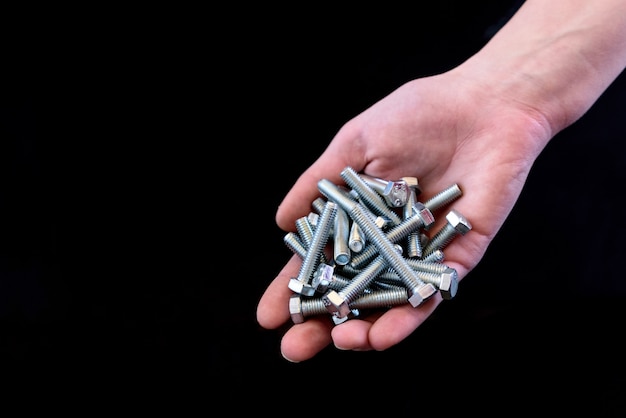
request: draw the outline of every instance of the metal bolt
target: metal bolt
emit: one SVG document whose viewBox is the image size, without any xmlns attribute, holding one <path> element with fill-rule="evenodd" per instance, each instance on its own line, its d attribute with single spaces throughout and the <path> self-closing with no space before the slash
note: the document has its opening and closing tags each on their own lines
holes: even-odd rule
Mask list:
<svg viewBox="0 0 626 418">
<path fill-rule="evenodd" d="M 350 308 L 349 304 L 362 294 L 369 285 L 376 277 L 380 273 L 387 267 L 387 263 L 382 256 L 378 256 L 356 276 L 350 280 L 349 284 L 338 292 L 334 290 L 328 291 L 322 298 L 328 311 L 339 317 L 344 317 L 350 313 Z"/>
<path fill-rule="evenodd" d="M 387 289 L 370 291 L 360 296 L 351 303 L 351 309 L 366 309 L 387 308 L 399 305 L 406 304 L 409 296 L 407 291 L 404 287 L 391 286 Z M 321 298 L 304 298 L 299 294 L 293 294 L 290 298 L 289 307 L 291 318 L 293 323 L 298 324 L 304 322 L 307 317 L 325 314 L 329 313 Z"/>
<path fill-rule="evenodd" d="M 418 270 L 416 270 L 416 273 L 420 279 L 435 286 L 439 289 L 440 293 L 444 299 L 451 299 L 456 295 L 458 288 L 458 274 L 456 270 L 445 265 L 442 270 L 438 272 L 433 272 Z M 380 274 L 377 280 L 392 282 L 399 280 L 397 274 L 392 270 L 388 270 L 387 272 Z"/>
<path fill-rule="evenodd" d="M 315 288 L 309 285 L 309 283 L 315 270 L 319 266 L 324 247 L 329 239 L 329 232 L 337 211 L 337 206 L 334 202 L 328 201 L 319 219 L 319 223 L 316 228 L 310 245 L 300 268 L 298 276 L 290 279 L 288 287 L 295 292 L 304 294 L 311 297 L 315 292 Z"/>
<path fill-rule="evenodd" d="M 361 252 L 366 244 L 366 237 L 362 232 L 360 228 L 356 223 L 352 222 L 350 230 L 349 239 L 348 243 L 349 247 L 353 252 L 357 253 Z"/>
<path fill-rule="evenodd" d="M 430 239 L 423 249 L 423 254 L 426 255 L 437 249 L 442 249 L 446 247 L 457 235 L 464 235 L 472 229 L 471 224 L 462 214 L 455 210 L 451 210 L 446 216 L 447 223 Z"/>
<path fill-rule="evenodd" d="M 365 182 L 365 181 L 352 167 L 347 167 L 339 174 L 342 178 L 359 196 L 359 198 L 368 209 L 378 215 L 388 218 L 393 224 L 397 224 L 401 223 L 400 217 L 388 206 L 383 198 Z"/>
</svg>

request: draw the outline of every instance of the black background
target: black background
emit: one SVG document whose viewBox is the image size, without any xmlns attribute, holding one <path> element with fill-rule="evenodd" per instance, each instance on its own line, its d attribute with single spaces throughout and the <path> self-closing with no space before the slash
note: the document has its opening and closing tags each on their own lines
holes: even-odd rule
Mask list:
<svg viewBox="0 0 626 418">
<path fill-rule="evenodd" d="M 76 91 L 61 100 L 42 100 L 31 88 L 4 97 L 1 110 L 0 267 L 0 373 L 15 387 L 58 387 L 61 376 L 75 392 L 134 401 L 141 408 L 196 404 L 208 412 L 222 406 L 234 412 L 248 410 L 361 413 L 374 407 L 392 413 L 468 412 L 573 411 L 609 415 L 626 408 L 622 329 L 626 313 L 626 282 L 622 268 L 626 227 L 622 219 L 626 176 L 625 79 L 623 73 L 583 118 L 556 136 L 536 162 L 517 205 L 477 268 L 462 282 L 456 298 L 441 305 L 432 317 L 403 342 L 384 352 L 342 352 L 330 347 L 309 361 L 291 365 L 280 356 L 280 332 L 260 329 L 254 313 L 261 294 L 290 255 L 274 222 L 275 209 L 298 175 L 321 153 L 341 125 L 407 80 L 451 69 L 480 48 L 514 8 L 517 2 L 482 2 L 441 2 L 411 11 L 389 5 L 366 13 L 250 7 L 195 16 L 192 10 L 158 20 L 122 19 L 123 37 L 96 36 L 75 74 Z M 41 122 L 57 116 L 51 130 Z"/>
</svg>

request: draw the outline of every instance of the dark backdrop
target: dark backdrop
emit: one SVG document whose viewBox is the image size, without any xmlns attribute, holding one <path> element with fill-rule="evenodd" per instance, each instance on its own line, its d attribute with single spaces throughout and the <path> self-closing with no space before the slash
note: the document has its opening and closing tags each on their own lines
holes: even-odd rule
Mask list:
<svg viewBox="0 0 626 418">
<path fill-rule="evenodd" d="M 98 39 L 84 66 L 76 96 L 61 108 L 27 91 L 4 99 L 0 114 L 2 173 L 0 195 L 0 348 L 2 373 L 15 384 L 55 384 L 61 375 L 72 382 L 72 389 L 135 401 L 144 408 L 172 401 L 174 393 L 185 392 L 184 404 L 197 403 L 208 411 L 219 406 L 237 410 L 298 411 L 319 408 L 320 413 L 364 413 L 373 405 L 390 412 L 426 413 L 456 410 L 507 414 L 511 411 L 593 411 L 596 415 L 624 409 L 623 323 L 626 316 L 626 283 L 621 268 L 625 248 L 622 197 L 626 178 L 625 78 L 622 74 L 583 118 L 554 138 L 537 161 L 518 203 L 478 267 L 461 284 L 457 298 L 443 303 L 431 318 L 402 343 L 384 352 L 345 353 L 330 347 L 308 362 L 292 365 L 280 357 L 280 331 L 262 330 L 255 321 L 256 302 L 290 255 L 274 222 L 275 208 L 300 173 L 319 155 L 342 124 L 409 79 L 448 70 L 479 49 L 517 6 L 517 2 L 440 2 L 411 11 L 389 5 L 363 14 L 313 9 L 304 12 L 256 6 L 196 16 L 191 11 L 157 21 L 130 19 L 121 26 L 128 37 Z M 50 133 L 39 125 L 50 114 L 62 113 L 60 131 Z"/>
</svg>

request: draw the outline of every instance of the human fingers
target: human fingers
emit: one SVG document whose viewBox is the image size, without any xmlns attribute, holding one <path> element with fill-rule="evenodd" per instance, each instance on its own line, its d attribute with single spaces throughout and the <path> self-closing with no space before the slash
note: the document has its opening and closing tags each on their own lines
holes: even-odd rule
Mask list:
<svg viewBox="0 0 626 418">
<path fill-rule="evenodd" d="M 269 285 L 261 297 L 257 306 L 257 321 L 263 328 L 270 329 L 275 329 L 290 321 L 289 300 L 293 292 L 288 286 L 289 280 L 293 277 L 297 277 L 302 261 L 300 257 L 294 254 L 277 276 Z"/>
<path fill-rule="evenodd" d="M 284 358 L 292 362 L 299 362 L 307 360 L 313 357 L 321 351 L 331 343 L 331 332 L 333 324 L 329 317 L 322 317 L 309 319 L 305 322 L 293 325 L 283 336 L 281 343 L 281 353 Z"/>
<path fill-rule="evenodd" d="M 381 314 L 369 317 L 364 320 L 352 319 L 334 327 L 332 331 L 333 344 L 339 349 L 361 351 L 372 350 L 383 351 L 399 343 L 416 330 L 432 313 L 442 300 L 441 296 L 435 295 L 416 308 L 408 304 L 394 307 Z"/>
</svg>

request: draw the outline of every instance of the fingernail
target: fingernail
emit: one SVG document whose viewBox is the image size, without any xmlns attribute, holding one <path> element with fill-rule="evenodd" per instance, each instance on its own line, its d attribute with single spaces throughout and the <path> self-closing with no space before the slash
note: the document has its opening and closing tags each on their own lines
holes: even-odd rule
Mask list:
<svg viewBox="0 0 626 418">
<path fill-rule="evenodd" d="M 281 351 L 281 354 L 283 358 L 292 363 L 299 363 L 299 361 L 296 361 L 289 358 Z"/>
</svg>

